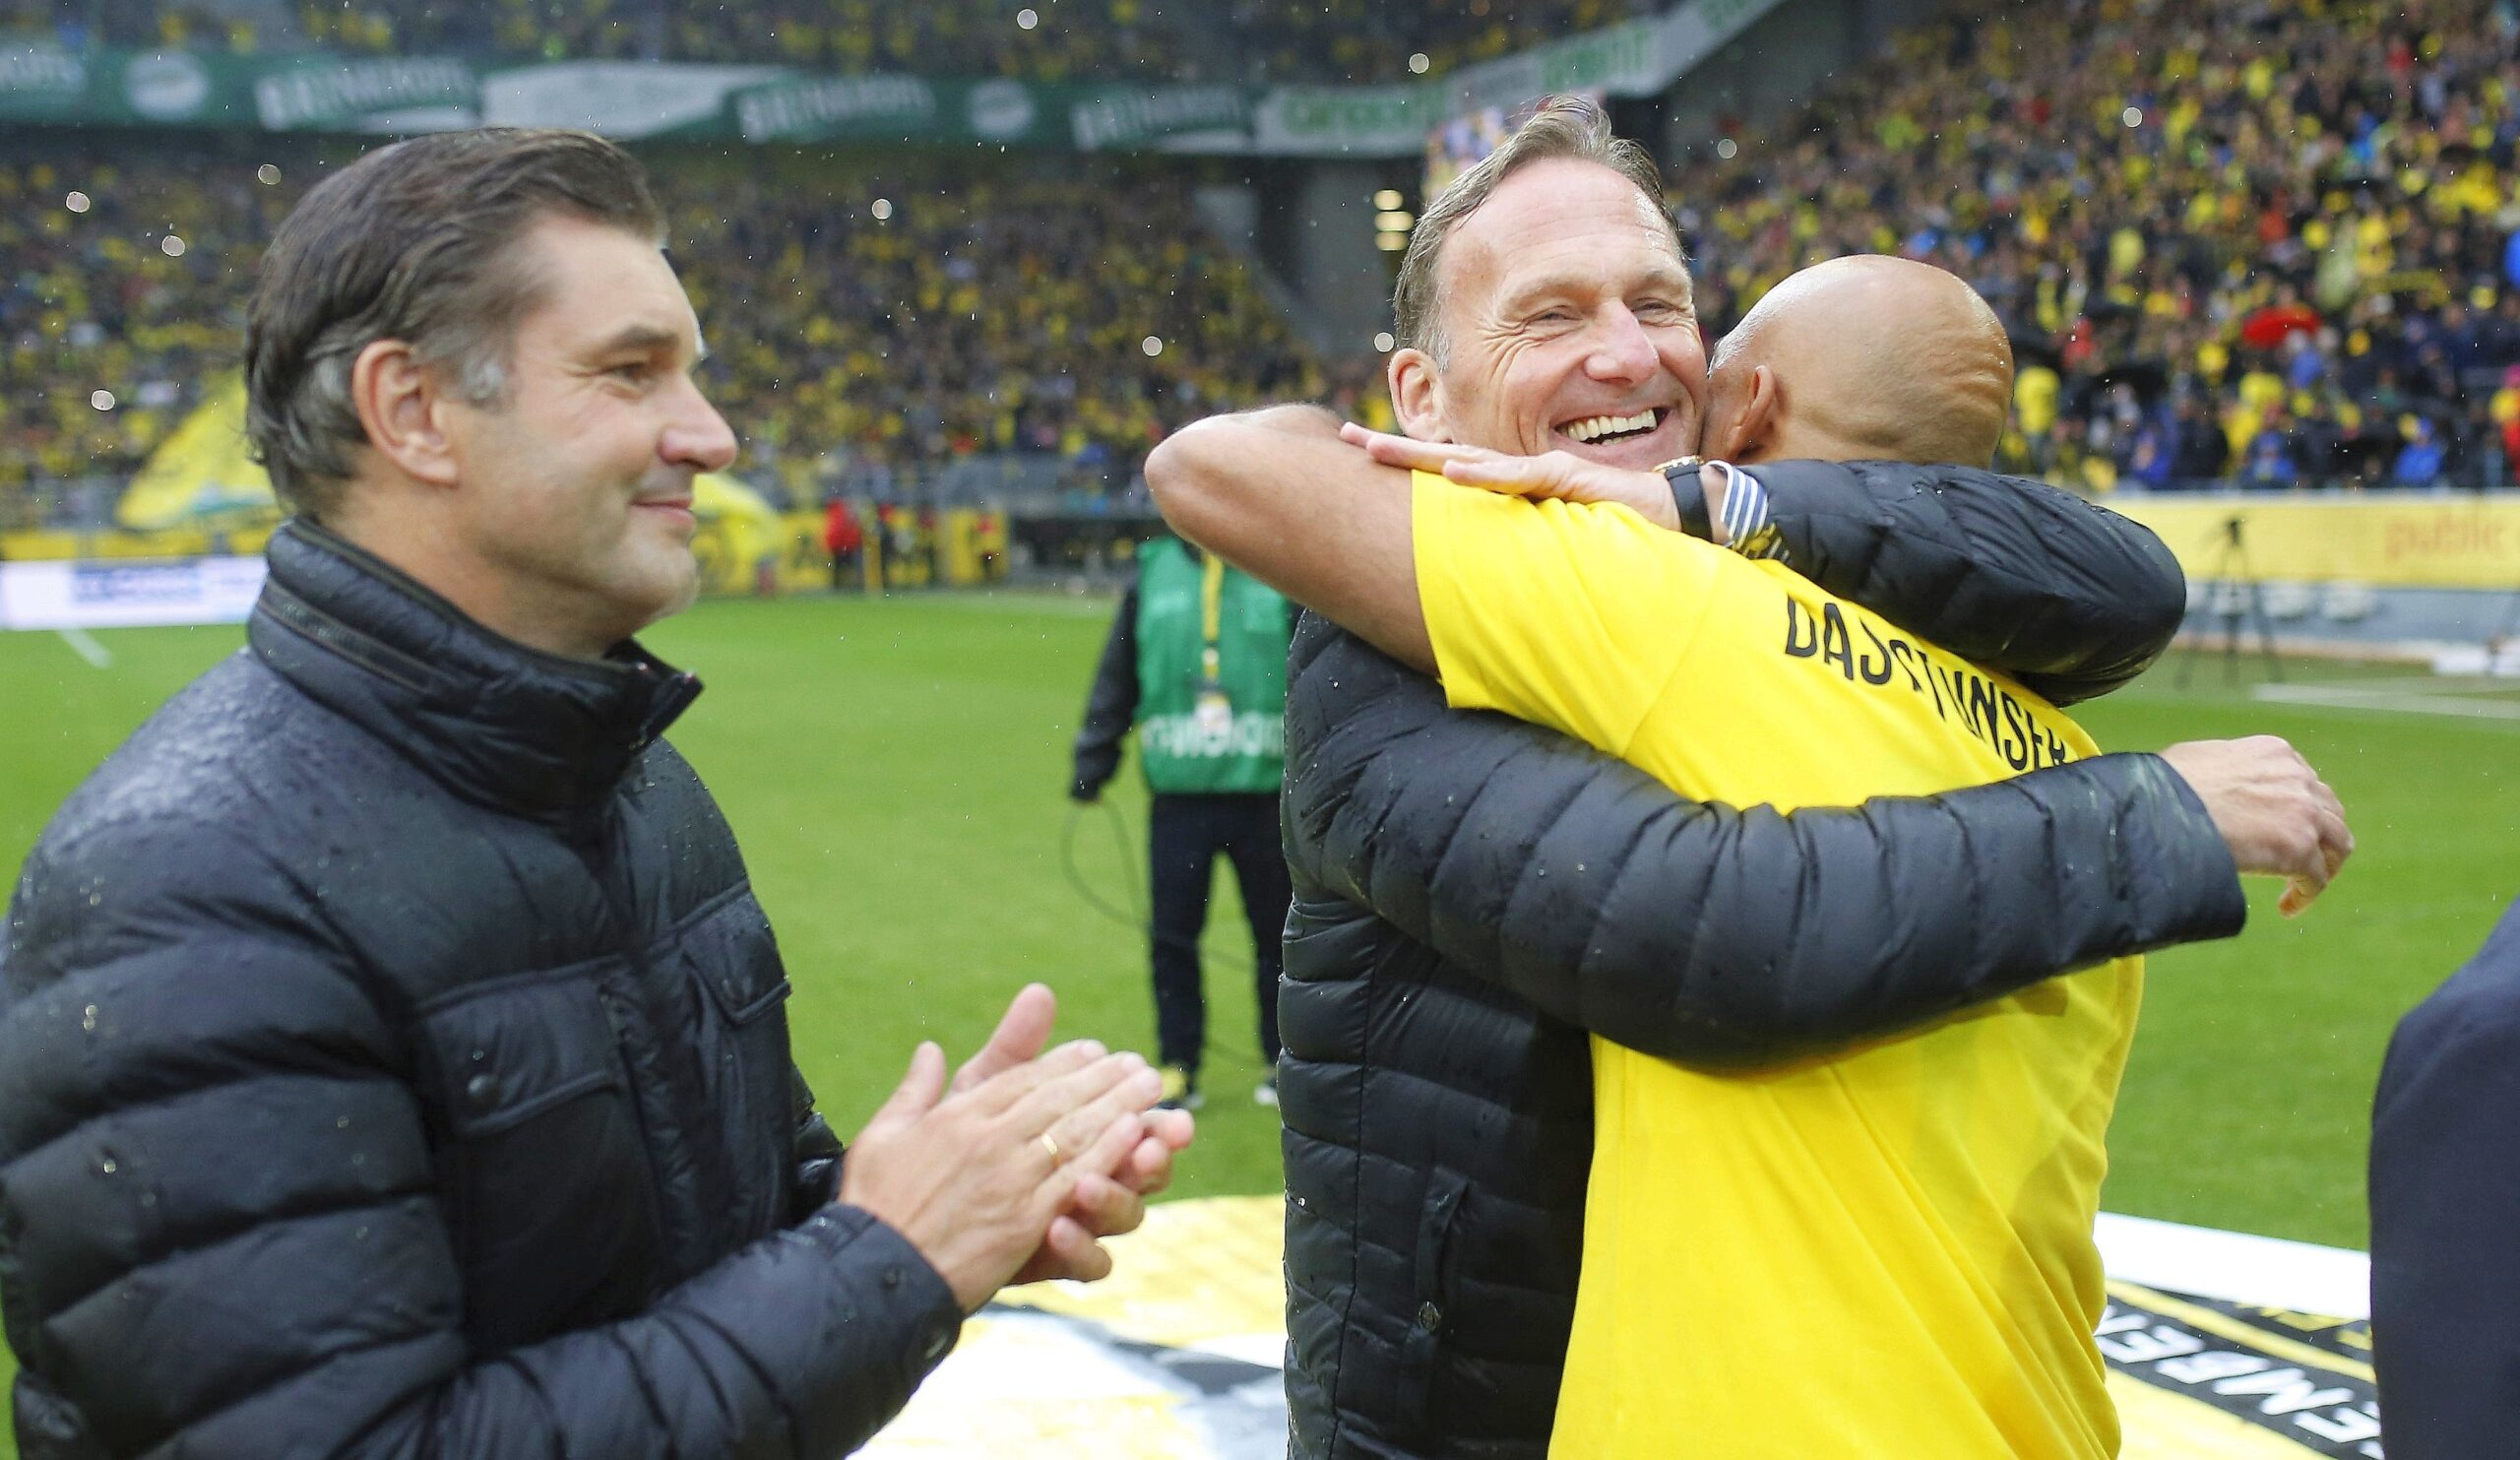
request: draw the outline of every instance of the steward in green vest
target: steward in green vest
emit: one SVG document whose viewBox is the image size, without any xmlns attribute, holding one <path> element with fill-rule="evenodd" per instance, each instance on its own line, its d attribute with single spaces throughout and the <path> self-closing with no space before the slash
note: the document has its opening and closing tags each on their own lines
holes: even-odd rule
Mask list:
<svg viewBox="0 0 2520 1460">
<path fill-rule="evenodd" d="M 1215 857 L 1223 855 L 1235 869 L 1252 934 L 1263 1074 L 1256 1098 L 1274 1104 L 1280 942 L 1292 892 L 1279 834 L 1277 796 L 1283 776 L 1284 709 L 1292 609 L 1276 591 L 1176 540 L 1163 538 L 1140 548 L 1138 578 L 1124 597 L 1104 648 L 1075 746 L 1071 797 L 1092 803 L 1117 770 L 1128 730 L 1137 728 L 1140 764 L 1150 790 L 1151 949 L 1160 1055 L 1172 1103 L 1196 1109 L 1205 1034 L 1205 1009 L 1199 950 Z"/>
</svg>

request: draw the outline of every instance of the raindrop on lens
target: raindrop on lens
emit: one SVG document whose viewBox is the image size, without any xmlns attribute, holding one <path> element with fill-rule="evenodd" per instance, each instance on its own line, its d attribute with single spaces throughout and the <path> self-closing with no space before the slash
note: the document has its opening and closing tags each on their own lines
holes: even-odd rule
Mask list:
<svg viewBox="0 0 2520 1460">
<path fill-rule="evenodd" d="M 1017 13 L 1016 22 L 1020 29 L 1028 32 L 1037 28 L 1040 18 L 1037 12 L 1029 7 Z"/>
<path fill-rule="evenodd" d="M 2126 127 L 2132 129 L 2140 126 L 2144 117 L 2144 113 L 2140 107 L 2129 105 L 2121 112 L 2121 120 Z"/>
<path fill-rule="evenodd" d="M 90 211 L 92 204 L 90 197 L 83 191 L 74 190 L 67 195 L 64 206 L 73 214 L 85 214 Z"/>
<path fill-rule="evenodd" d="M 119 1169 L 117 1161 L 109 1155 L 101 1158 L 99 1164 L 99 1168 L 102 1173 L 108 1174 L 115 1174 Z"/>
<path fill-rule="evenodd" d="M 1374 349 L 1379 352 L 1388 352 L 1396 347 L 1396 340 L 1392 332 L 1384 331 L 1376 334 L 1373 338 Z"/>
<path fill-rule="evenodd" d="M 872 216 L 879 222 L 887 221 L 893 216 L 894 206 L 890 200 L 885 198 L 876 198 L 871 207 Z"/>
<path fill-rule="evenodd" d="M 88 1004 L 83 1011 L 82 1024 L 83 1031 L 92 1033 L 96 1029 L 97 1021 L 97 1006 L 94 1004 Z"/>
<path fill-rule="evenodd" d="M 180 236 L 170 234 L 161 240 L 160 249 L 169 257 L 179 257 L 185 252 L 186 244 Z"/>
<path fill-rule="evenodd" d="M 1408 60 L 1408 68 L 1414 74 L 1423 75 L 1429 70 L 1431 63 L 1429 56 L 1422 52 L 1412 53 Z"/>
<path fill-rule="evenodd" d="M 1158 337 L 1150 335 L 1143 340 L 1141 346 L 1144 353 L 1150 357 L 1160 355 L 1164 348 L 1164 342 Z"/>
<path fill-rule="evenodd" d="M 91 404 L 94 409 L 100 412 L 109 412 L 115 409 L 117 403 L 114 394 L 109 390 L 99 389 L 93 392 L 90 399 Z M 98 900 L 92 898 L 92 905 Z"/>
<path fill-rule="evenodd" d="M 1728 160 L 1735 157 L 1738 151 L 1737 145 L 1731 137 L 1718 140 L 1715 149 L 1718 158 Z"/>
<path fill-rule="evenodd" d="M 257 167 L 255 175 L 260 182 L 266 185 L 277 185 L 281 179 L 281 170 L 277 165 L 267 162 Z"/>
</svg>

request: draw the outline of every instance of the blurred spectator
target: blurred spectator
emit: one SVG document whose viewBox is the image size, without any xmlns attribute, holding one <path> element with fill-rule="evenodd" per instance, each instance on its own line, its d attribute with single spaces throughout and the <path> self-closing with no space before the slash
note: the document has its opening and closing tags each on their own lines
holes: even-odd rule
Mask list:
<svg viewBox="0 0 2520 1460">
<path fill-rule="evenodd" d="M 2416 415 L 2408 418 L 2405 444 L 2398 454 L 2391 473 L 2391 479 L 2397 485 L 2420 488 L 2440 484 L 2444 464 L 2444 455 L 2431 422 L 2424 416 Z"/>
</svg>

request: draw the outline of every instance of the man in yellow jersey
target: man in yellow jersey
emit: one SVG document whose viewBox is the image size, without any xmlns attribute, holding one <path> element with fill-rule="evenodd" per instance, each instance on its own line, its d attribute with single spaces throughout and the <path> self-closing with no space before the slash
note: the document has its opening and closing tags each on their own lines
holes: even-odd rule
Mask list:
<svg viewBox="0 0 2520 1460">
<path fill-rule="evenodd" d="M 1582 1283 L 1552 1451 L 1569 1455 L 1701 1453 L 1731 1456 L 2107 1456 L 2118 1431 L 2092 1333 L 2103 1307 L 2103 1275 L 2091 1235 L 2106 1159 L 2104 1137 L 2140 998 L 2140 960 L 2120 959 L 1906 1036 L 1750 1077 L 1694 1072 L 1596 1041 L 1597 1137 Z M 1448 701 L 1556 727 L 1632 761 L 1684 793 L 1739 803 L 1849 804 L 1881 793 L 1929 793 L 2097 753 L 2087 735 L 2045 701 L 1771 565 L 1754 565 L 1616 511 L 1525 507 L 1423 484 L 1414 513 L 1418 585 Z M 1902 259 L 1849 257 L 1796 274 L 1760 302 L 1714 354 L 1706 439 L 1729 457 L 1989 462 L 2004 422 L 2011 354 L 1993 313 L 1955 276 Z M 1573 470 L 1568 458 L 1532 494 L 1608 501 L 1624 478 Z M 1385 440 L 1376 449 L 1440 470 L 1451 458 L 1502 473 L 1500 460 Z M 1618 632 L 1619 610 L 1666 633 L 1643 645 Z M 1662 611 L 1685 602 L 1699 623 Z"/>
<path fill-rule="evenodd" d="M 2140 974 L 2123 960 L 1836 1055 L 1746 1076 L 1700 1075 L 1606 1047 L 1598 1049 L 1600 1130 L 1575 1338 L 1559 1414 L 1559 1452 L 1733 1456 L 2107 1455 L 2116 1432 L 2090 1339 L 2101 1282 L 2090 1235 L 2107 1114 L 2131 1029 Z M 1496 708 L 1591 741 L 1698 798 L 1811 806 L 1952 789 L 2093 753 L 2088 738 L 2042 700 L 1768 564 L 1755 564 L 1618 509 L 1463 492 L 1435 477 L 1340 471 L 1296 430 L 1278 443 L 1290 457 L 1261 488 L 1215 468 L 1245 441 L 1193 427 L 1150 462 L 1150 479 L 1174 525 L 1408 662 L 1439 669 L 1452 704 Z M 1686 383 L 1660 332 L 1694 327 L 1675 242 L 1633 177 L 1580 158 L 1540 158 L 1501 177 L 1455 230 L 1443 316 L 1452 350 L 1405 351 L 1391 371 L 1402 422 L 1414 437 L 1533 453 L 1554 445 L 1628 475 L 1691 437 Z M 1874 374 L 1912 388 L 1923 370 L 1961 363 L 1935 410 L 1993 400 L 1979 461 L 1991 454 L 2009 362 L 1971 364 L 1965 329 L 1912 342 Z M 2292 871 L 2314 893 L 2351 844 L 2322 787 L 2313 839 L 2242 866 Z M 1765 377 L 1771 450 L 1826 419 L 1772 363 Z M 1717 430 L 1757 415 L 1756 365 L 1719 387 Z M 1832 448 L 1884 450 L 1860 425 L 1886 418 L 1847 404 Z M 1727 482 L 1672 473 L 1656 489 L 1702 484 L 1738 505 Z M 1581 378 L 1551 371 L 1572 340 Z M 1465 451 L 1452 471 L 1479 476 L 1484 454 Z"/>
</svg>

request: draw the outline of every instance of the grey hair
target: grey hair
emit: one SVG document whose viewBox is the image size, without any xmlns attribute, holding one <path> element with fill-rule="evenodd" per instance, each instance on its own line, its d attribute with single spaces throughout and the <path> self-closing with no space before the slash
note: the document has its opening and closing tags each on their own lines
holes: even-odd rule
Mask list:
<svg viewBox="0 0 2520 1460">
<path fill-rule="evenodd" d="M 1607 115 L 1598 104 L 1581 97 L 1561 97 L 1548 101 L 1488 156 L 1457 177 L 1427 207 L 1415 225 L 1397 276 L 1394 297 L 1396 346 L 1425 350 L 1441 366 L 1446 354 L 1438 290 L 1441 251 L 1450 234 L 1512 173 L 1537 161 L 1563 159 L 1597 163 L 1622 175 L 1652 202 L 1656 215 L 1670 230 L 1674 251 L 1686 259 L 1676 223 L 1667 206 L 1659 167 L 1640 143 L 1614 136 Z"/>
<path fill-rule="evenodd" d="M 418 138 L 372 153 L 312 189 L 283 223 L 262 263 L 246 325 L 247 433 L 284 505 L 316 519 L 338 505 L 366 438 L 351 392 L 352 365 L 365 347 L 381 339 L 407 342 L 420 362 L 450 372 L 458 397 L 478 407 L 505 400 L 515 322 L 540 301 L 546 283 L 517 244 L 534 225 L 551 216 L 577 217 L 662 241 L 664 221 L 637 160 L 591 133 L 554 129 L 494 128 Z"/>
</svg>

